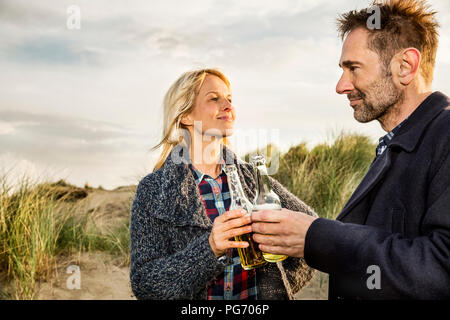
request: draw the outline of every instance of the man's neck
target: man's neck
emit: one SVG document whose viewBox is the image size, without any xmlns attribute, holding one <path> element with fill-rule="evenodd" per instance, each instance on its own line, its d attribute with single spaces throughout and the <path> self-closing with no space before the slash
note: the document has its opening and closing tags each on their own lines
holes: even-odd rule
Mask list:
<svg viewBox="0 0 450 320">
<path fill-rule="evenodd" d="M 384 115 L 378 119 L 384 131 L 389 132 L 393 130 L 397 126 L 412 114 L 429 95 L 432 94 L 431 88 L 422 92 L 410 92 L 407 90 L 405 90 L 403 99 L 399 103 L 395 105 Z"/>
</svg>

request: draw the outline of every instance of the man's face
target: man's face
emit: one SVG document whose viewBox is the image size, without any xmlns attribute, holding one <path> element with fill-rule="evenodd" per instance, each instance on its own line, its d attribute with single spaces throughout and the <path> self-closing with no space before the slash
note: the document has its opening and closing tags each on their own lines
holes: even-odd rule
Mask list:
<svg viewBox="0 0 450 320">
<path fill-rule="evenodd" d="M 350 105 L 354 110 L 354 116 L 357 121 L 365 123 L 378 119 L 385 115 L 391 108 L 402 100 L 403 96 L 403 91 L 399 90 L 394 83 L 390 69 L 386 70 L 385 66 L 380 59 L 378 54 L 368 48 L 368 32 L 362 28 L 358 28 L 349 33 L 343 45 L 339 66 L 343 69 L 343 73 L 336 87 L 336 92 L 340 94 L 346 94 L 350 101 Z"/>
</svg>

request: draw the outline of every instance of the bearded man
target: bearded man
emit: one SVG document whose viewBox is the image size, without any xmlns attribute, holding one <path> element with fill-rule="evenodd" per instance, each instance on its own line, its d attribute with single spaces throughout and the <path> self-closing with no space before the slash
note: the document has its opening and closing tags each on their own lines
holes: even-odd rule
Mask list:
<svg viewBox="0 0 450 320">
<path fill-rule="evenodd" d="M 338 20 L 340 36 L 344 39 L 339 65 L 343 71 L 336 88 L 337 93 L 347 95 L 356 120 L 363 123 L 377 120 L 387 134 L 379 140 L 375 158 L 365 176 L 335 221 L 286 210 L 278 211 L 260 211 L 252 214 L 254 238 L 264 252 L 301 257 L 312 267 L 329 274 L 329 299 L 450 299 L 450 109 L 448 96 L 431 90 L 438 40 L 437 23 L 434 12 L 422 0 L 386 0 L 372 4 L 379 7 L 380 29 L 367 27 L 374 10 L 351 11 L 340 16 Z"/>
</svg>

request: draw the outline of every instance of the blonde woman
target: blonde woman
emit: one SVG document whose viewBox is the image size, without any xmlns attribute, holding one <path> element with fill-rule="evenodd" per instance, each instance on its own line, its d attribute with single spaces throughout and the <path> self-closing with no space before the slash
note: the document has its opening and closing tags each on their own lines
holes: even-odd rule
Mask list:
<svg viewBox="0 0 450 320">
<path fill-rule="evenodd" d="M 269 263 L 259 268 L 247 271 L 242 268 L 236 248 L 249 246 L 246 242 L 231 241 L 236 236 L 251 232 L 251 219 L 240 210 L 228 211 L 230 200 L 227 178 L 223 170 L 225 161 L 235 163 L 248 199 L 254 199 L 255 183 L 250 165 L 237 159 L 235 155 L 226 145 L 226 138 L 232 134 L 236 115 L 229 82 L 223 73 L 215 69 L 204 69 L 184 73 L 169 89 L 163 102 L 164 112 L 163 139 L 156 147 L 162 147 L 162 152 L 153 172 L 142 179 L 138 186 L 131 210 L 131 262 L 130 279 L 133 292 L 138 299 L 291 299 L 311 279 L 313 272 L 305 263 L 303 259 L 289 258 L 278 264 Z M 281 186 L 278 182 L 272 179 L 274 190 L 281 198 L 283 207 L 316 215 L 311 209 Z"/>
</svg>

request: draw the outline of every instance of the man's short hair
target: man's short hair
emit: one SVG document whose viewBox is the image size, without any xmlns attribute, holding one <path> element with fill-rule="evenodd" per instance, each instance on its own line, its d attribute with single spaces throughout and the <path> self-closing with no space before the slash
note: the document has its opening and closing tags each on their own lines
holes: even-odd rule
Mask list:
<svg viewBox="0 0 450 320">
<path fill-rule="evenodd" d="M 394 55 L 400 50 L 413 47 L 420 51 L 422 58 L 420 69 L 423 76 L 427 84 L 431 83 L 433 79 L 433 74 L 438 43 L 438 31 L 439 25 L 435 17 L 436 12 L 431 11 L 425 0 L 375 0 L 371 5 L 380 7 L 380 29 L 374 28 L 368 28 L 368 19 L 372 16 L 374 11 L 368 10 L 368 8 L 358 11 L 354 10 L 340 15 L 337 21 L 338 25 L 338 31 L 342 39 L 352 31 L 357 28 L 362 27 L 366 29 L 369 33 L 368 45 L 370 49 L 377 53 L 387 70 Z"/>
</svg>

